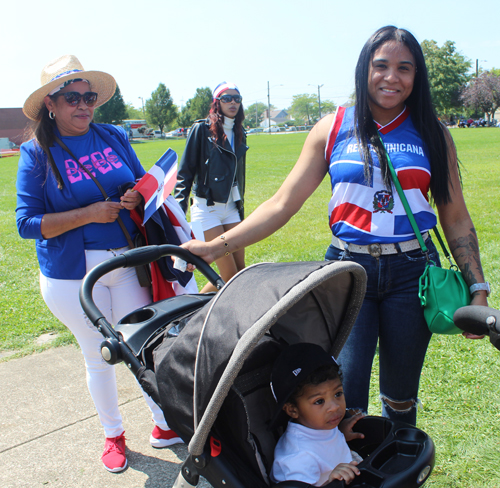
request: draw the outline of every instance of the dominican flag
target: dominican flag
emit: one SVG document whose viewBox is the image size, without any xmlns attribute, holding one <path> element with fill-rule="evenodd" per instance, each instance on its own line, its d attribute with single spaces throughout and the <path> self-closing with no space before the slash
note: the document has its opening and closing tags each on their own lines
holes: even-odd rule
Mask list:
<svg viewBox="0 0 500 488">
<path fill-rule="evenodd" d="M 153 167 L 141 179 L 133 189 L 137 191 L 144 197 L 145 203 L 143 225 L 151 216 L 165 201 L 172 191 L 175 185 L 177 177 L 177 154 L 170 147 L 161 157 Z"/>
</svg>

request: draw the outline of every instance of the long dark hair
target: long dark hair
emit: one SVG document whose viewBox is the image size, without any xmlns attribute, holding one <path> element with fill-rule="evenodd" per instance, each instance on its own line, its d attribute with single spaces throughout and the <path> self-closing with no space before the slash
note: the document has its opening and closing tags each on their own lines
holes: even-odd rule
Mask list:
<svg viewBox="0 0 500 488">
<path fill-rule="evenodd" d="M 49 167 L 57 181 L 58 189 L 62 190 L 64 185 L 62 177 L 51 154 L 50 147 L 54 145 L 56 124 L 54 120 L 49 117 L 49 112 L 44 103 L 43 104 L 32 127 L 33 134 L 37 143 L 46 155 L 48 167 L 47 168 L 46 179 L 49 175 Z"/>
<path fill-rule="evenodd" d="M 222 112 L 220 104 L 220 100 L 214 99 L 212 102 L 208 118 L 210 125 L 209 129 L 214 140 L 222 140 L 227 139 L 223 129 L 224 115 Z M 242 141 L 244 132 L 242 123 L 245 117 L 243 105 L 242 102 L 235 117 L 235 122 L 233 128 L 235 139 L 239 145 Z"/>
<path fill-rule="evenodd" d="M 355 71 L 355 88 L 356 94 L 355 117 L 355 132 L 363 157 L 365 169 L 365 176 L 368 180 L 373 169 L 373 162 L 370 152 L 370 145 L 375 151 L 379 161 L 383 180 L 387 188 L 391 188 L 391 180 L 387 165 L 386 152 L 380 139 L 377 127 L 373 119 L 369 105 L 368 84 L 369 67 L 375 51 L 387 42 L 394 41 L 405 45 L 414 57 L 416 65 L 416 70 L 413 89 L 405 103 L 409 110 L 414 125 L 422 139 L 430 161 L 431 171 L 430 189 L 432 197 L 437 204 L 444 204 L 450 201 L 449 186 L 448 147 L 443 128 L 434 111 L 431 98 L 428 75 L 422 50 L 417 40 L 409 31 L 392 26 L 385 26 L 376 31 L 365 44 L 360 54 Z"/>
</svg>

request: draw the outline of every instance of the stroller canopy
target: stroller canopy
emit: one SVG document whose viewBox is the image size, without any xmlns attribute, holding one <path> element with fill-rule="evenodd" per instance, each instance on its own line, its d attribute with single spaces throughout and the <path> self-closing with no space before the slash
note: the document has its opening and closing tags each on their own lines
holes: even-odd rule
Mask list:
<svg viewBox="0 0 500 488">
<path fill-rule="evenodd" d="M 236 377 L 254 348 L 263 340 L 271 336 L 273 340 L 285 344 L 308 342 L 319 344 L 337 358 L 346 341 L 363 301 L 366 285 L 366 274 L 363 268 L 355 263 L 329 262 L 265 263 L 246 268 L 233 278 L 208 304 L 187 319 L 178 337 L 167 337 L 154 352 L 155 375 L 162 407 L 169 426 L 185 440 L 191 440 L 189 449 L 192 454 L 201 455 L 206 440 L 223 402 Z"/>
</svg>

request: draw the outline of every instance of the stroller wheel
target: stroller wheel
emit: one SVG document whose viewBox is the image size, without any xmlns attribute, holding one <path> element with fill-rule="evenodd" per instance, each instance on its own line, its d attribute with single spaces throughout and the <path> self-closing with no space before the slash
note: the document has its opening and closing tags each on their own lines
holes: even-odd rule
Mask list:
<svg viewBox="0 0 500 488">
<path fill-rule="evenodd" d="M 115 339 L 107 339 L 101 343 L 101 354 L 103 358 L 108 364 L 113 365 L 118 363 L 122 361 L 121 352 L 119 342 Z"/>
</svg>

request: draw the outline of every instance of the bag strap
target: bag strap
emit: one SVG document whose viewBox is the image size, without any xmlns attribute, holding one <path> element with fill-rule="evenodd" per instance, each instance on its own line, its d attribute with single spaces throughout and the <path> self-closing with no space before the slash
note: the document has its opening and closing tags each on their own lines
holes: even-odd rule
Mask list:
<svg viewBox="0 0 500 488">
<path fill-rule="evenodd" d="M 414 217 L 406 197 L 403 191 L 389 155 L 385 150 L 388 165 L 395 187 L 404 207 L 409 220 L 423 253 L 427 253 L 428 251 Z M 379 133 L 379 137 L 383 147 L 385 147 L 381 138 Z"/>
<path fill-rule="evenodd" d="M 402 202 L 412 227 L 415 233 L 423 253 L 427 253 L 428 251 L 417 225 L 414 217 L 406 197 L 404 193 L 389 155 L 386 151 L 385 153 L 387 158 L 388 165 L 391 175 L 393 181 L 399 196 Z M 453 262 L 445 244 L 438 230 L 437 225 L 432 228 L 439 242 L 445 256 L 448 260 L 451 267 L 457 267 Z M 379 133 L 379 137 L 383 146 L 383 142 Z"/>
<path fill-rule="evenodd" d="M 55 136 L 55 141 L 74 159 L 82 170 L 92 179 L 99 189 L 106 202 L 111 200 L 107 194 L 105 190 L 97 179 L 79 160 L 61 139 L 57 136 Z M 127 240 L 130 249 L 136 248 L 127 229 L 120 216 L 116 219 Z"/>
</svg>

